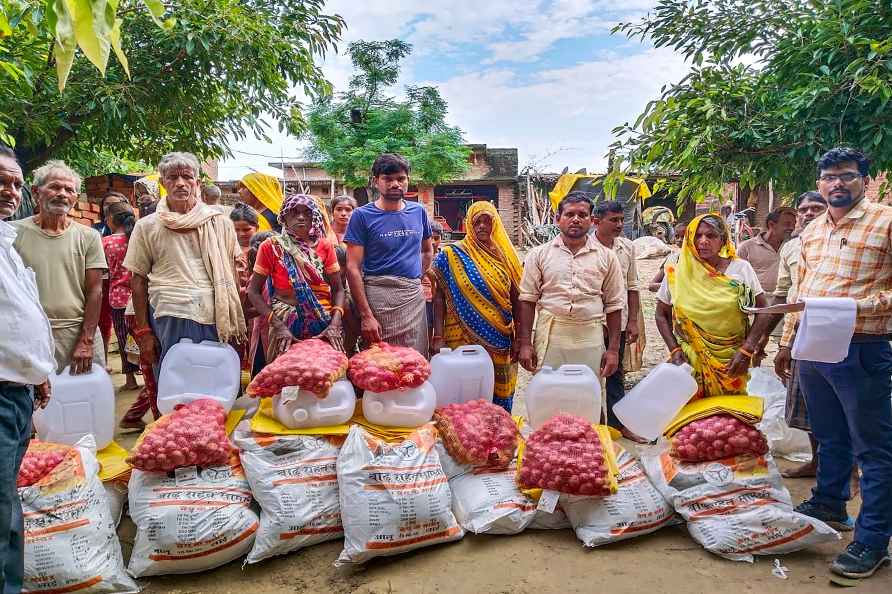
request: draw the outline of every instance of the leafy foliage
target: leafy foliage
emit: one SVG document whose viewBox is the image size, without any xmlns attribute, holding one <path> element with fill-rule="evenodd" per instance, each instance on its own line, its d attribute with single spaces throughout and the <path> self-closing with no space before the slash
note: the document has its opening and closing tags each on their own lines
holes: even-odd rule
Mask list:
<svg viewBox="0 0 892 594">
<path fill-rule="evenodd" d="M 671 47 L 692 61 L 692 70 L 682 81 L 665 88 L 661 97 L 649 103 L 636 122 L 615 128 L 615 177 L 626 171 L 661 171 L 681 174 L 670 186 L 683 197 L 697 200 L 717 191 L 724 182 L 737 177 L 743 186 L 754 187 L 772 180 L 782 193 L 797 193 L 814 187 L 816 157 L 830 148 L 841 145 L 859 147 L 873 157 L 875 172 L 892 168 L 892 143 L 889 139 L 892 110 L 887 109 L 892 98 L 892 4 L 885 0 L 659 0 L 656 9 L 639 23 L 624 23 L 615 28 L 631 38 L 651 39 L 657 47 Z"/>
<path fill-rule="evenodd" d="M 433 185 L 455 178 L 467 170 L 469 149 L 464 146 L 461 129 L 446 124 L 447 105 L 436 88 L 428 86 L 408 86 L 405 100 L 396 100 L 385 92 L 396 83 L 399 73 L 398 62 L 411 53 L 411 45 L 398 40 L 380 42 L 354 42 L 348 48 L 356 73 L 351 79 L 348 91 L 337 96 L 319 98 L 306 112 L 309 144 L 308 157 L 319 160 L 330 174 L 342 177 L 348 187 L 362 187 L 368 184 L 368 173 L 375 158 L 382 152 L 400 153 L 408 159 L 412 167 L 412 178 L 422 183 Z"/>
<path fill-rule="evenodd" d="M 159 28 L 159 0 L 122 0 L 116 5 L 126 63 L 108 63 L 104 76 L 82 53 L 75 54 L 64 93 L 58 92 L 57 38 L 49 28 L 18 26 L 12 35 L 0 40 L 0 58 L 22 73 L 16 78 L 0 65 L 0 121 L 29 169 L 50 157 L 69 158 L 85 164 L 102 163 L 111 153 L 124 160 L 153 162 L 173 148 L 190 151 L 208 159 L 228 153 L 228 138 L 243 139 L 247 128 L 263 139 L 269 124 L 262 118 L 269 113 L 281 129 L 299 133 L 303 124 L 293 90 L 297 86 L 314 97 L 330 93 L 330 86 L 315 61 L 335 45 L 345 24 L 340 17 L 322 14 L 324 0 L 183 0 L 167 5 Z M 28 3 L 34 16 L 42 4 L 36 0 Z M 69 3 L 88 3 L 98 0 L 57 0 Z"/>
</svg>

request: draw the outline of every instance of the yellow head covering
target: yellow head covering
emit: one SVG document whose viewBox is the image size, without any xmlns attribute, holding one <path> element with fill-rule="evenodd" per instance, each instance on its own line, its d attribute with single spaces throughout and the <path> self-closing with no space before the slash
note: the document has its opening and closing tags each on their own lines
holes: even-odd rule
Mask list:
<svg viewBox="0 0 892 594">
<path fill-rule="evenodd" d="M 241 182 L 254 196 L 260 202 L 275 215 L 279 215 L 284 198 L 282 186 L 279 180 L 272 176 L 257 172 L 253 172 L 246 175 L 242 178 Z M 268 222 L 265 217 L 261 216 L 259 220 L 260 224 L 259 231 L 271 230 Z"/>
<path fill-rule="evenodd" d="M 485 214 L 490 216 L 492 220 L 492 233 L 491 238 L 494 245 L 498 248 L 499 254 L 514 285 L 519 286 L 522 273 L 522 266 L 515 249 L 509 238 L 497 209 L 490 201 L 478 201 L 471 204 L 466 214 L 465 223 L 466 236 L 461 243 L 466 252 L 476 260 L 480 258 L 475 258 L 481 250 L 485 250 L 476 238 L 473 232 L 474 221 L 480 216 Z"/>
</svg>

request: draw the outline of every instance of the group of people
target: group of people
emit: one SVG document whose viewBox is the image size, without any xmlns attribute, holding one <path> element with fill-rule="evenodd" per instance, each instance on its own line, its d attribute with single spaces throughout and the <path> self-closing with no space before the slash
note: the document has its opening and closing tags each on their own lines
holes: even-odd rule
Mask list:
<svg viewBox="0 0 892 594">
<path fill-rule="evenodd" d="M 623 236 L 623 205 L 608 200 L 596 204 L 584 192 L 570 192 L 556 208 L 557 237 L 519 258 L 495 205 L 486 201 L 472 202 L 464 218 L 465 238 L 441 247 L 442 231 L 421 204 L 406 199 L 411 171 L 407 160 L 396 154 L 381 154 L 371 167 L 373 201 L 360 207 L 347 195 L 325 203 L 309 194 L 283 194 L 279 180 L 256 172 L 242 178 L 239 202 L 234 208 L 221 205 L 219 187 L 201 185 L 199 159 L 177 151 L 161 158 L 155 174 L 135 182 L 135 211 L 124 196 L 109 195 L 103 200 L 101 229 L 74 224 L 67 215 L 80 194 L 80 176 L 62 162 L 52 161 L 31 173 L 39 213 L 10 224 L 0 221 L 2 294 L 13 295 L 23 319 L 38 319 L 43 328 L 28 328 L 29 348 L 12 371 L 0 363 L 0 442 L 4 461 L 0 530 L 7 586 L 20 580 L 21 518 L 16 515 L 15 476 L 30 435 L 30 411 L 51 397 L 46 377 L 67 367 L 75 375 L 105 364 L 111 327 L 115 330 L 129 389 L 142 374 L 144 389 L 121 422 L 123 429 L 142 429 L 147 411 L 158 417 L 155 382 L 160 363 L 181 339 L 221 341 L 240 349 L 244 373 L 255 374 L 297 340 L 320 336 L 346 352 L 383 341 L 433 355 L 443 348 L 478 343 L 490 354 L 495 371 L 494 402 L 511 412 L 519 365 L 533 373 L 544 365 L 585 364 L 598 374 L 606 390 L 604 420 L 632 440 L 641 440 L 622 426 L 611 409 L 624 395 L 623 351 L 640 342 L 641 288 L 633 243 Z M 794 206 L 770 213 L 765 232 L 737 246 L 722 215 L 704 214 L 676 231 L 679 246 L 650 287 L 657 292 L 656 324 L 674 364 L 690 363 L 702 397 L 745 393 L 749 369 L 760 364 L 773 331 L 780 341 L 775 367 L 788 384 L 788 421 L 813 435 L 816 463 L 793 471 L 792 476 L 818 475 L 813 495 L 798 511 L 850 529 L 845 509 L 853 467 L 860 470 L 863 505 L 855 527 L 855 540 L 834 564 L 834 570 L 857 578 L 871 574 L 886 558 L 892 523 L 892 349 L 892 210 L 864 199 L 869 164 L 861 152 L 835 148 L 819 161 L 818 192 L 803 193 Z M 838 365 L 792 360 L 790 349 L 798 320 L 788 316 L 779 335 L 781 316 L 744 309 L 825 296 L 852 297 L 858 301 L 857 329 L 847 359 Z M 24 178 L 12 150 L 0 149 L 0 218 L 9 218 L 19 208 Z M 124 347 L 129 336 L 138 344 L 139 366 L 129 364 Z M 0 352 L 16 350 L 2 338 Z"/>
</svg>

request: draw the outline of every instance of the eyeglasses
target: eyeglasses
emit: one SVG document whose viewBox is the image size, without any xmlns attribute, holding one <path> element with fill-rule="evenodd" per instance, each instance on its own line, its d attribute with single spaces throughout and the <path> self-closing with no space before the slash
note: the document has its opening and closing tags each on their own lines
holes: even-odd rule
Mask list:
<svg viewBox="0 0 892 594">
<path fill-rule="evenodd" d="M 840 174 L 825 174 L 820 176 L 819 180 L 826 183 L 832 183 L 838 180 L 848 184 L 858 178 L 863 177 L 859 174 L 850 172 Z"/>
</svg>

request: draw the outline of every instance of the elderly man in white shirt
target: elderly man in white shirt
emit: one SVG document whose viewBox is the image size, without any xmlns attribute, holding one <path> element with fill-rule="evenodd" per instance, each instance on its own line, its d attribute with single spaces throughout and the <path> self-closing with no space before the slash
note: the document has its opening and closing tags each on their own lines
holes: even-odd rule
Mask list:
<svg viewBox="0 0 892 594">
<path fill-rule="evenodd" d="M 23 524 L 22 510 L 16 487 L 18 472 L 31 436 L 31 418 L 35 404 L 43 408 L 48 401 L 50 393 L 47 378 L 55 367 L 54 344 L 49 321 L 41 308 L 34 272 L 26 267 L 13 246 L 16 236 L 15 227 L 3 221 L 13 216 L 22 201 L 23 175 L 13 150 L 0 144 L 0 313 L 0 431 L 0 592 L 21 592 L 24 573 Z"/>
</svg>

